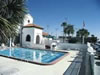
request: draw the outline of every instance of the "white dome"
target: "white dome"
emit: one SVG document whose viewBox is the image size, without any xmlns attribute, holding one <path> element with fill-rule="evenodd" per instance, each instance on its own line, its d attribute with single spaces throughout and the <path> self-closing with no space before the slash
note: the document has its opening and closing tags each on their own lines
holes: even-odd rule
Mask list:
<svg viewBox="0 0 100 75">
<path fill-rule="evenodd" d="M 23 26 L 27 25 L 28 24 L 33 24 L 33 18 L 30 14 L 26 14 L 24 18 Z"/>
</svg>

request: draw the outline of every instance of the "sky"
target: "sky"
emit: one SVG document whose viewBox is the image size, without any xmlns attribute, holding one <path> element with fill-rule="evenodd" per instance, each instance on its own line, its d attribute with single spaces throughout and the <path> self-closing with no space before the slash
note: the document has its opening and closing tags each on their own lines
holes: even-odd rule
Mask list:
<svg viewBox="0 0 100 75">
<path fill-rule="evenodd" d="M 50 33 L 48 34 L 57 35 L 55 34 L 60 35 L 62 35 L 62 28 L 61 26 L 62 22 L 66 21 L 68 23 L 74 25 L 75 29 L 75 33 L 78 29 L 82 28 L 83 24 L 83 19 L 85 23 L 85 28 L 89 30 L 88 31 L 92 34 L 93 34 L 98 37 L 100 37 L 100 0 L 27 0 L 26 2 L 26 6 L 28 10 L 28 13 L 31 14 L 34 19 L 34 23 L 41 26 L 42 27 L 44 27 L 44 31 Z"/>
</svg>

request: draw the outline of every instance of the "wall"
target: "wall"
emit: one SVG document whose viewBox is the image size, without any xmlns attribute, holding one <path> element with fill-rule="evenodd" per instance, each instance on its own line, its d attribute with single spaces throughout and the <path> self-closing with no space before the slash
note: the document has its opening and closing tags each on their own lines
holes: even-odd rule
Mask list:
<svg viewBox="0 0 100 75">
<path fill-rule="evenodd" d="M 85 50 L 87 49 L 87 45 L 83 44 L 77 44 L 65 43 L 60 43 L 58 44 L 57 45 L 57 49 L 63 50 L 72 49 Z"/>
<path fill-rule="evenodd" d="M 24 44 L 23 47 L 28 48 L 41 49 L 45 49 L 45 45 L 41 44 Z"/>
<path fill-rule="evenodd" d="M 44 49 L 45 47 L 46 46 L 42 44 L 42 38 L 43 40 L 42 34 L 42 30 L 41 29 L 37 29 L 32 27 L 30 28 L 23 28 L 23 29 L 22 33 L 23 31 L 22 38 L 22 47 L 35 48 Z M 39 35 L 40 37 L 40 44 L 36 44 L 36 36 Z M 29 34 L 31 37 L 31 41 L 29 42 L 26 41 L 26 36 Z"/>
<path fill-rule="evenodd" d="M 30 14 L 26 14 L 28 15 L 25 15 L 23 24 L 24 26 L 28 24 L 34 24 L 33 23 L 33 18 Z M 28 19 L 30 22 L 28 23 Z"/>
<path fill-rule="evenodd" d="M 88 42 L 87 45 L 88 47 L 87 51 L 89 52 L 87 53 L 89 56 L 90 61 L 89 59 L 90 63 L 89 61 L 91 67 L 91 71 L 93 75 L 94 75 L 94 58 L 96 51 L 96 49 L 95 51 L 91 45 L 92 44 Z"/>
<path fill-rule="evenodd" d="M 22 46 L 31 46 L 29 45 L 34 44 L 34 28 L 23 28 L 22 34 L 23 32 L 22 37 Z M 29 42 L 26 41 L 26 36 L 29 34 L 31 37 L 31 41 Z"/>
<path fill-rule="evenodd" d="M 50 46 L 53 41 L 54 40 L 44 37 L 43 38 L 43 42 L 45 45 L 49 45 Z"/>
<path fill-rule="evenodd" d="M 39 35 L 40 39 L 40 44 L 42 44 L 42 40 L 43 38 L 42 34 L 43 30 L 41 29 L 34 28 L 34 44 L 36 44 L 36 36 Z"/>
</svg>

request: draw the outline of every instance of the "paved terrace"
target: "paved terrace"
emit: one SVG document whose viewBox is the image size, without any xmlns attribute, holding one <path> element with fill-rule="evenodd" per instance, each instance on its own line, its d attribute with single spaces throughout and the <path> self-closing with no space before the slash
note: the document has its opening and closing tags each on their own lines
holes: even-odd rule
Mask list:
<svg viewBox="0 0 100 75">
<path fill-rule="evenodd" d="M 25 62 L 20 61 L 7 58 L 3 57 L 0 57 L 0 75 L 34 75 L 32 74 L 39 75 L 63 75 L 66 70 L 67 69 L 68 69 L 71 64 L 71 62 L 72 64 L 74 60 L 78 55 L 79 51 L 69 51 L 69 55 L 64 57 L 63 59 L 55 64 L 51 65 L 41 65 L 33 64 Z"/>
<path fill-rule="evenodd" d="M 71 62 L 72 62 L 68 69 L 65 71 L 64 75 L 79 75 L 80 70 L 82 61 L 82 52 L 79 52 L 78 56 L 72 61 L 68 61 Z"/>
</svg>

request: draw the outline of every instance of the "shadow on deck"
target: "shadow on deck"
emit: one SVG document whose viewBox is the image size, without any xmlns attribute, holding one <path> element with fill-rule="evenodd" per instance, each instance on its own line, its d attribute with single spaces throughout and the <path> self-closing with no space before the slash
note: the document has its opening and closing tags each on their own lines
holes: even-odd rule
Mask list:
<svg viewBox="0 0 100 75">
<path fill-rule="evenodd" d="M 79 73 L 82 61 L 82 53 L 80 52 L 76 58 L 75 57 L 74 61 L 68 61 L 73 63 L 69 66 L 69 67 L 65 72 L 63 75 L 78 75 Z"/>
</svg>

